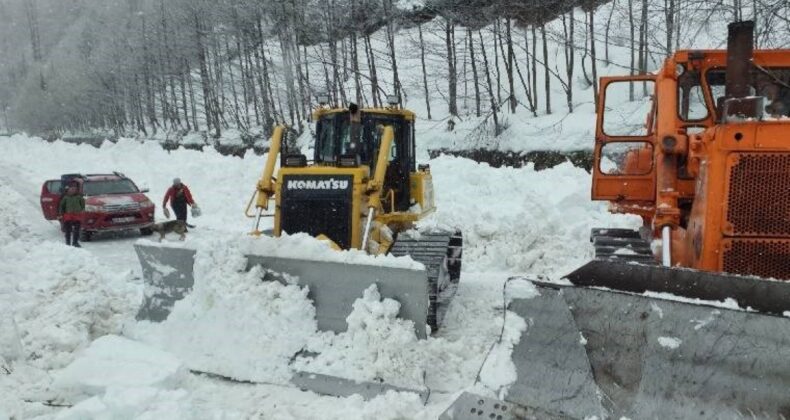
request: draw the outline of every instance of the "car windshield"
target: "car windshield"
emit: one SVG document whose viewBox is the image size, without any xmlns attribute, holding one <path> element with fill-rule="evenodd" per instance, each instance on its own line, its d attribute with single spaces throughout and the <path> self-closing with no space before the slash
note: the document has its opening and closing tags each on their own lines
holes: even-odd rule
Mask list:
<svg viewBox="0 0 790 420">
<path fill-rule="evenodd" d="M 137 193 L 138 190 L 134 184 L 128 179 L 123 179 L 119 180 L 112 180 L 90 181 L 85 182 L 83 186 L 83 191 L 85 195 L 89 196 L 113 194 L 120 194 Z"/>
</svg>

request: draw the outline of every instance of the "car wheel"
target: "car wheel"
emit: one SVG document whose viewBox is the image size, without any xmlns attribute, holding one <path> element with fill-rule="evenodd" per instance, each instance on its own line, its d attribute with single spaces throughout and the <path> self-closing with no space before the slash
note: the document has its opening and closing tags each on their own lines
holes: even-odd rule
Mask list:
<svg viewBox="0 0 790 420">
<path fill-rule="evenodd" d="M 88 231 L 81 231 L 80 234 L 80 240 L 84 242 L 90 242 L 93 238 L 93 236 L 94 232 Z"/>
<path fill-rule="evenodd" d="M 153 230 L 150 228 L 141 228 L 140 231 L 141 235 L 144 236 L 149 236 L 153 234 Z"/>
</svg>

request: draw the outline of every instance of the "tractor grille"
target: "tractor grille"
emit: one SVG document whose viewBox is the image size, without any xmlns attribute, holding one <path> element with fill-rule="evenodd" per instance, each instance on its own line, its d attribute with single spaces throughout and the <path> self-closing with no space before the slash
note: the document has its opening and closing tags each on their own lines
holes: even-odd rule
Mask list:
<svg viewBox="0 0 790 420">
<path fill-rule="evenodd" d="M 351 245 L 351 228 L 353 181 L 353 176 L 323 176 L 289 175 L 284 177 L 281 198 L 281 231 L 291 234 L 300 232 L 316 236 L 323 234 L 328 237 L 343 249 L 349 249 Z"/>
<path fill-rule="evenodd" d="M 760 276 L 786 280 L 790 280 L 790 240 L 776 239 L 729 239 L 724 241 L 723 264 L 723 271 L 735 274 Z"/>
<path fill-rule="evenodd" d="M 753 236 L 786 237 L 790 236 L 790 153 L 744 153 L 738 155 L 739 159 L 730 167 L 729 192 L 726 217 L 732 228 L 732 232 L 726 232 L 736 236 Z"/>
</svg>

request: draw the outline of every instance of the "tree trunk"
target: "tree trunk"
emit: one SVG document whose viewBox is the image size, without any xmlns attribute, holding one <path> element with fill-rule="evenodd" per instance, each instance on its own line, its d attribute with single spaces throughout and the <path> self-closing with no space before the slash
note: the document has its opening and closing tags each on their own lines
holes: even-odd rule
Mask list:
<svg viewBox="0 0 790 420">
<path fill-rule="evenodd" d="M 381 104 L 381 99 L 379 95 L 378 86 L 378 80 L 375 62 L 375 58 L 373 50 L 371 44 L 369 35 L 365 34 L 365 40 L 366 56 L 368 61 L 368 65 L 370 73 L 370 78 L 372 95 L 372 99 L 374 107 L 379 107 Z"/>
<path fill-rule="evenodd" d="M 594 16 L 595 12 L 593 8 L 589 11 L 590 41 L 590 51 L 592 66 L 592 84 L 594 97 L 594 101 L 597 110 L 598 98 L 598 88 L 597 65 L 597 58 L 595 44 L 595 36 Z"/>
<path fill-rule="evenodd" d="M 231 91 L 234 107 L 234 119 L 238 128 L 245 130 L 248 128 L 246 124 L 244 124 L 240 116 L 240 109 L 238 100 L 238 96 L 233 71 L 232 64 L 232 60 L 228 59 L 227 61 L 228 73 L 230 81 L 230 85 Z M 225 37 L 225 41 L 226 51 L 230 51 L 230 47 L 229 42 L 227 37 Z"/>
<path fill-rule="evenodd" d="M 609 50 L 609 39 L 611 23 L 613 15 L 613 12 L 617 5 L 617 0 L 613 0 L 610 6 L 610 12 L 607 21 L 605 29 L 605 63 L 607 67 L 610 63 Z"/>
<path fill-rule="evenodd" d="M 507 64 L 507 73 L 509 90 L 509 94 L 511 113 L 516 113 L 517 102 L 515 94 L 514 81 L 514 72 L 513 74 L 515 56 L 513 46 L 511 23 L 511 19 L 506 19 L 506 24 Z"/>
<path fill-rule="evenodd" d="M 386 27 L 386 34 L 393 74 L 393 85 L 394 95 L 398 98 L 399 102 L 402 100 L 402 86 L 399 77 L 395 46 L 395 32 L 393 27 L 392 10 L 392 0 L 385 0 L 384 4 L 385 6 L 385 16 L 388 16 Z"/>
<path fill-rule="evenodd" d="M 566 68 L 566 78 L 565 85 L 563 86 L 566 93 L 566 99 L 569 113 L 572 113 L 574 109 L 573 102 L 573 76 L 575 64 L 574 28 L 575 17 L 572 9 L 569 13 L 569 22 L 566 26 L 566 20 L 565 15 L 562 15 L 563 30 L 565 43 L 564 48 L 564 52 Z"/>
<path fill-rule="evenodd" d="M 425 100 L 426 101 L 427 117 L 429 120 L 432 118 L 431 113 L 429 91 L 427 76 L 427 71 L 425 61 L 425 51 L 424 40 L 423 36 L 422 25 L 418 25 L 418 30 L 420 46 L 420 55 L 422 71 L 424 92 Z"/>
<path fill-rule="evenodd" d="M 480 86 L 476 60 L 475 56 L 475 52 L 473 34 L 471 29 L 467 29 L 468 46 L 470 53 L 470 59 L 473 76 L 473 80 L 475 95 L 475 101 L 476 117 L 481 117 L 481 101 Z"/>
<path fill-rule="evenodd" d="M 647 74 L 648 45 L 647 41 L 648 37 L 647 33 L 648 27 L 648 0 L 642 0 L 640 35 L 640 74 Z M 647 87 L 646 83 L 642 83 L 643 91 L 643 96 L 647 96 Z"/>
<path fill-rule="evenodd" d="M 546 106 L 546 113 L 551 115 L 551 99 L 550 101 L 551 93 L 551 88 L 549 66 L 548 48 L 546 35 L 545 24 L 541 24 L 541 30 L 543 50 L 545 86 Z"/>
<path fill-rule="evenodd" d="M 667 56 L 672 55 L 673 45 L 674 24 L 675 12 L 675 0 L 664 0 L 665 6 L 666 35 L 666 52 Z"/>
<path fill-rule="evenodd" d="M 352 31 L 351 36 L 351 70 L 354 74 L 354 102 L 361 107 L 362 105 L 362 80 L 359 73 L 359 48 L 357 48 L 357 33 Z"/>
<path fill-rule="evenodd" d="M 262 75 L 261 87 L 261 91 L 263 110 L 263 126 L 266 133 L 271 133 L 274 123 L 274 113 L 275 113 L 273 100 L 274 100 L 272 92 L 267 59 L 265 50 L 263 46 L 263 38 L 260 17 L 257 22 L 258 26 L 258 35 L 261 40 L 260 49 L 260 60 L 261 70 L 259 74 Z"/>
<path fill-rule="evenodd" d="M 633 11 L 633 0 L 628 0 L 628 12 L 630 31 L 630 70 L 629 74 L 633 76 L 635 73 L 635 27 Z M 634 83 L 629 81 L 629 100 L 632 101 L 634 100 Z"/>
<path fill-rule="evenodd" d="M 532 71 L 532 86 L 533 102 L 536 108 L 538 107 L 538 100 L 537 75 L 537 36 L 535 24 L 531 25 L 532 43 L 532 53 L 531 57 Z M 536 115 L 537 116 L 536 112 L 532 112 Z"/>
<path fill-rule="evenodd" d="M 180 89 L 182 106 L 183 108 L 184 120 L 186 124 L 186 130 L 191 132 L 191 126 L 189 118 L 188 105 L 186 93 L 187 88 L 186 83 L 187 76 L 185 73 L 185 67 L 183 63 L 184 59 L 179 65 L 179 69 Z"/>
<path fill-rule="evenodd" d="M 454 116 L 458 116 L 457 99 L 457 79 L 456 64 L 454 40 L 455 23 L 451 20 L 447 20 L 445 27 L 445 36 L 447 53 L 448 67 L 448 97 L 449 95 L 448 110 L 450 115 Z"/>
<path fill-rule="evenodd" d="M 31 40 L 31 46 L 33 54 L 33 58 L 34 62 L 39 62 L 43 59 L 41 48 L 37 9 L 35 4 L 35 0 L 25 0 L 25 9 Z"/>
<path fill-rule="evenodd" d="M 485 45 L 483 41 L 482 32 L 478 31 L 479 38 L 481 47 L 481 53 L 483 58 L 487 84 L 491 106 L 491 109 L 494 122 L 494 126 L 495 136 L 498 136 L 500 133 L 500 128 L 498 118 L 498 106 L 493 89 L 489 67 L 488 62 L 487 55 L 485 51 Z"/>
<path fill-rule="evenodd" d="M 193 17 L 194 20 L 198 58 L 198 62 L 202 88 L 203 92 L 204 108 L 204 112 L 209 131 L 214 130 L 215 138 L 219 138 L 221 134 L 221 130 L 218 118 L 213 106 L 211 87 L 211 82 L 208 68 L 207 57 L 204 44 L 204 33 L 197 11 Z"/>
</svg>

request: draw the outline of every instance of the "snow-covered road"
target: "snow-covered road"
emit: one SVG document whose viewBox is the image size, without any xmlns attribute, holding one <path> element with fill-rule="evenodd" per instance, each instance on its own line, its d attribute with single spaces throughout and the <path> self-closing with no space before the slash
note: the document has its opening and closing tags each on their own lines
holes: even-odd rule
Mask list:
<svg viewBox="0 0 790 420">
<path fill-rule="evenodd" d="M 0 139 L 0 271 L 0 303 L 6 316 L 0 327 L 0 418 L 285 418 L 436 418 L 461 390 L 491 394 L 507 381 L 507 360 L 489 361 L 480 382 L 475 378 L 501 328 L 502 286 L 509 276 L 521 274 L 557 279 L 591 257 L 588 234 L 593 226 L 634 226 L 633 218 L 608 215 L 603 204 L 589 202 L 589 174 L 568 164 L 537 173 L 531 169 L 493 168 L 463 159 L 443 157 L 430 161 L 439 211 L 426 224 L 462 228 L 465 238 L 464 269 L 459 290 L 441 331 L 432 338 L 418 342 L 402 335 L 400 344 L 421 357 L 426 373 L 425 383 L 433 392 L 425 407 L 413 393 L 390 393 L 374 399 L 324 397 L 290 387 L 270 372 L 287 372 L 288 366 L 274 357 L 283 348 L 270 345 L 274 336 L 330 341 L 350 346 L 348 358 L 391 357 L 392 365 L 379 367 L 383 372 L 408 369 L 396 365 L 403 355 L 375 346 L 392 345 L 398 322 L 385 319 L 390 336 L 377 337 L 367 330 L 352 340 L 292 328 L 310 329 L 310 317 L 287 311 L 301 302 L 298 291 L 267 288 L 254 281 L 246 285 L 244 275 L 221 270 L 224 261 L 216 260 L 215 281 L 175 310 L 176 320 L 157 326 L 133 320 L 142 295 L 140 270 L 132 245 L 139 238 L 133 233 L 98 238 L 80 250 L 64 246 L 57 224 L 44 221 L 37 201 L 42 182 L 65 173 L 119 171 L 152 190 L 148 197 L 158 204 L 173 177 L 181 177 L 191 188 L 204 213 L 187 241 L 225 240 L 245 233 L 251 225 L 241 213 L 258 176 L 264 158 L 248 154 L 244 159 L 184 150 L 165 152 L 157 144 L 125 141 L 96 148 L 15 136 Z M 230 369 L 259 370 L 270 385 L 236 384 L 187 372 L 205 365 Z M 98 373 L 79 369 L 80 363 L 152 373 L 151 382 L 125 383 L 90 382 Z M 267 323 L 262 323 L 255 299 L 271 302 Z M 276 330 L 266 326 L 285 322 L 291 329 Z M 517 338 L 522 325 L 507 325 Z M 124 349 L 143 359 L 123 358 Z M 367 344 L 358 346 L 363 335 Z M 155 357 L 165 350 L 169 356 Z"/>
</svg>

